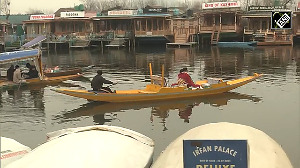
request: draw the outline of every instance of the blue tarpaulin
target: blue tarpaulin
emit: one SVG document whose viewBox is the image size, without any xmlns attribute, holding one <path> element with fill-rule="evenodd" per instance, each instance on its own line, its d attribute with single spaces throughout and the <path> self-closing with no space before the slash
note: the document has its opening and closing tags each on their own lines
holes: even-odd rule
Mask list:
<svg viewBox="0 0 300 168">
<path fill-rule="evenodd" d="M 36 49 L 34 50 L 27 50 L 21 51 L 9 52 L 1 53 L 0 56 L 0 64 L 9 63 L 7 62 L 12 62 L 20 60 L 33 59 L 38 56 L 39 52 L 40 51 Z"/>
<path fill-rule="evenodd" d="M 21 47 L 25 48 L 29 48 L 34 46 L 38 44 L 44 40 L 46 39 L 46 37 L 41 35 L 42 36 L 39 36 L 30 41 L 26 43 Z"/>
</svg>

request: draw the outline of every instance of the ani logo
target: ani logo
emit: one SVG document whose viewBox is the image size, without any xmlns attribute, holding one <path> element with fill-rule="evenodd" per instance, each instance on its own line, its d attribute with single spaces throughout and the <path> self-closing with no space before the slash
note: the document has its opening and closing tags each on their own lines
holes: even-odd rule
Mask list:
<svg viewBox="0 0 300 168">
<path fill-rule="evenodd" d="M 291 29 L 292 25 L 292 12 L 288 11 L 280 12 L 282 11 L 272 11 L 272 27 L 270 28 L 275 29 Z"/>
</svg>

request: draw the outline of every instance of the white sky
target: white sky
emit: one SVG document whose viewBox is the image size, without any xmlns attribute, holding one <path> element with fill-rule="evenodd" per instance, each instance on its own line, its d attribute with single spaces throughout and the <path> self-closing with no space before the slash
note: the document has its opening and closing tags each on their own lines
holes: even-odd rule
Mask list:
<svg viewBox="0 0 300 168">
<path fill-rule="evenodd" d="M 11 10 L 10 14 L 19 14 L 17 13 L 23 14 L 27 12 L 31 9 L 38 10 L 40 10 L 44 12 L 48 12 L 50 11 L 54 12 L 58 10 L 59 8 L 63 8 L 74 7 L 74 5 L 78 5 L 82 3 L 78 0 L 11 0 L 10 10 Z M 3 2 L 3 0 L 0 1 Z"/>
</svg>

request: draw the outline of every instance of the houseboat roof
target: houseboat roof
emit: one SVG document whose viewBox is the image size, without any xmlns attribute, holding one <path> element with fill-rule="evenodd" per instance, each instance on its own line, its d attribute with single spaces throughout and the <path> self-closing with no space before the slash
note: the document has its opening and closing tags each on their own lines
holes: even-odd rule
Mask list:
<svg viewBox="0 0 300 168">
<path fill-rule="evenodd" d="M 102 19 L 132 19 L 137 18 L 152 17 L 169 17 L 172 15 L 168 14 L 158 14 L 152 13 L 154 14 L 150 13 L 152 14 L 145 14 L 129 15 L 120 15 L 104 16 L 99 16 L 93 17 L 93 20 Z"/>
<path fill-rule="evenodd" d="M 243 13 L 242 18 L 267 18 L 271 17 L 272 13 L 271 15 L 271 12 L 249 12 L 244 14 Z"/>
<path fill-rule="evenodd" d="M 8 23 L 11 24 L 17 25 L 22 24 L 22 21 L 27 20 L 30 18 L 30 15 L 9 15 L 8 19 Z M 4 20 L 5 21 L 7 16 L 5 15 L 0 15 L 0 20 Z"/>
</svg>

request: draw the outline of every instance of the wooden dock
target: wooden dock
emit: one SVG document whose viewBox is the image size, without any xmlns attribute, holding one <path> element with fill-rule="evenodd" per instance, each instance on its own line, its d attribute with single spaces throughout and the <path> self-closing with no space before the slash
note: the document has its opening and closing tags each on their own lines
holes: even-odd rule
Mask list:
<svg viewBox="0 0 300 168">
<path fill-rule="evenodd" d="M 192 47 L 198 44 L 196 43 L 198 42 L 188 42 L 186 43 L 166 43 L 166 46 L 167 48 L 171 46 L 180 48 L 183 47 Z"/>
</svg>

